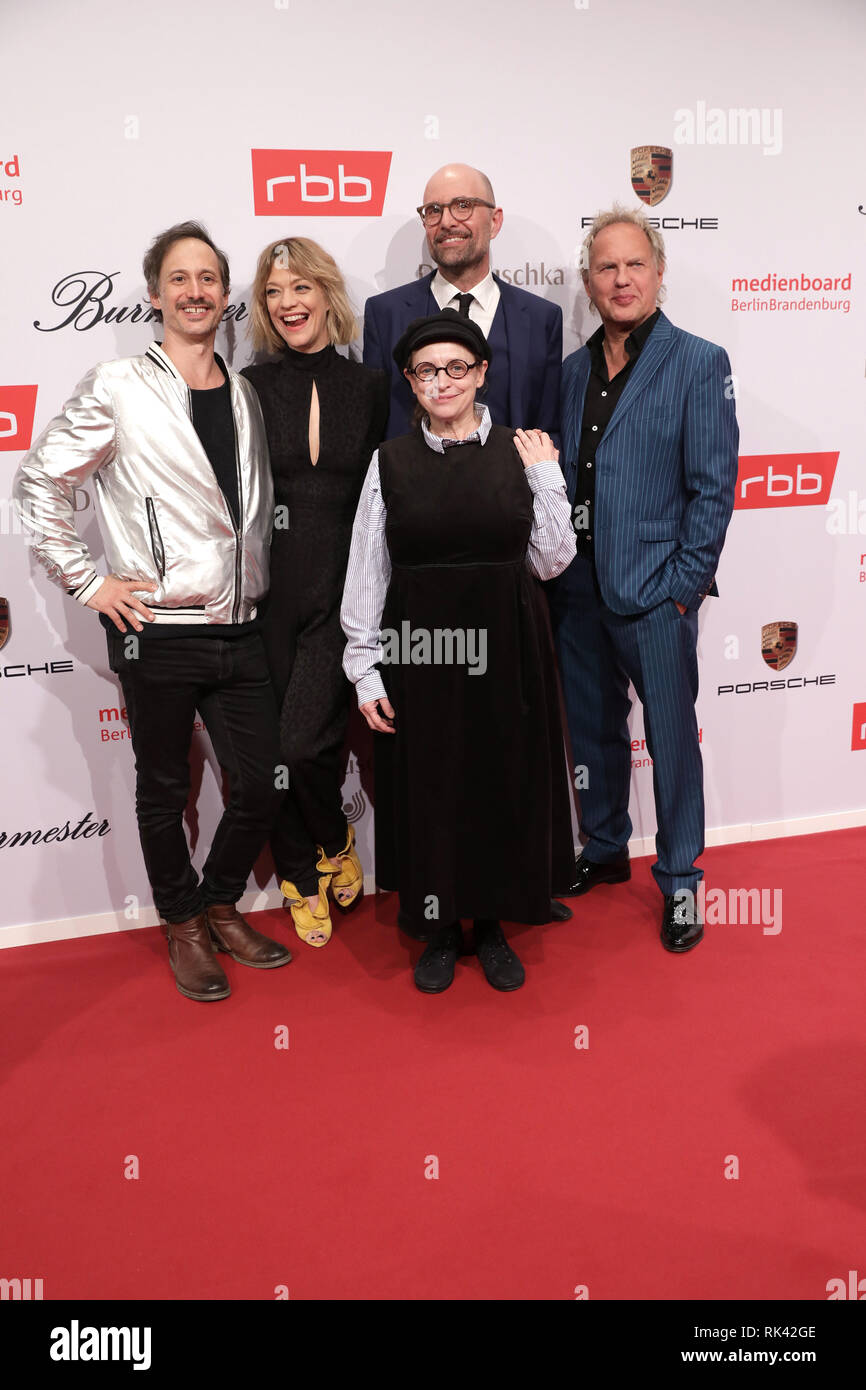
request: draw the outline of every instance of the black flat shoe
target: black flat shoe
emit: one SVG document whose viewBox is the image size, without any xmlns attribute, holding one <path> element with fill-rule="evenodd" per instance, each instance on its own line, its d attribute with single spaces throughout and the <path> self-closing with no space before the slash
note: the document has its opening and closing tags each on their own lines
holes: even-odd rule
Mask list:
<svg viewBox="0 0 866 1390">
<path fill-rule="evenodd" d="M 555 899 L 551 899 L 551 910 L 550 921 L 566 921 L 571 919 L 573 915 L 572 910 L 565 904 Z"/>
<path fill-rule="evenodd" d="M 693 948 L 702 940 L 704 933 L 704 925 L 698 917 L 693 903 L 673 895 L 666 895 L 660 935 L 662 943 L 666 950 L 677 953 L 683 953 Z"/>
<path fill-rule="evenodd" d="M 488 981 L 493 988 L 502 991 L 511 991 L 519 988 L 525 983 L 525 971 L 518 957 L 508 945 L 498 921 L 485 921 L 476 919 L 474 925 L 475 950 Z"/>
<path fill-rule="evenodd" d="M 631 876 L 628 850 L 623 855 L 612 861 L 605 863 L 596 863 L 583 856 L 578 857 L 575 863 L 575 877 L 568 896 L 580 896 L 600 884 L 615 884 L 627 881 Z"/>
<path fill-rule="evenodd" d="M 456 960 L 463 949 L 463 938 L 461 926 L 459 922 L 438 930 L 433 935 L 429 945 L 420 958 L 415 967 L 414 976 L 416 987 L 424 993 L 440 993 L 447 989 L 453 982 Z"/>
</svg>

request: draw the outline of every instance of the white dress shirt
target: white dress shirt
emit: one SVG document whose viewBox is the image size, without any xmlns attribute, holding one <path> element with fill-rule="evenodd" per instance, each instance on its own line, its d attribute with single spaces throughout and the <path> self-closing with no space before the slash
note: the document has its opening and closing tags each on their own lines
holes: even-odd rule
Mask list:
<svg viewBox="0 0 866 1390">
<path fill-rule="evenodd" d="M 441 270 L 437 270 L 431 283 L 431 291 L 440 310 L 450 307 L 459 312 L 459 303 L 458 296 L 462 293 L 471 293 L 475 297 L 469 307 L 469 317 L 479 326 L 486 339 L 489 335 L 500 298 L 500 291 L 491 271 L 477 284 L 466 291 L 459 290 L 443 276 Z"/>
<path fill-rule="evenodd" d="M 387 695 L 380 674 L 375 668 L 383 654 L 379 630 L 392 568 L 385 535 L 386 510 L 381 491 L 377 450 L 372 457 L 361 493 L 355 519 L 341 611 L 341 623 L 347 639 L 342 665 L 349 680 L 355 684 L 359 706 Z M 552 460 L 535 463 L 524 470 L 533 495 L 533 518 L 526 558 L 531 573 L 541 580 L 551 579 L 565 570 L 575 556 L 576 545 L 565 481 L 558 463 Z M 479 443 L 485 445 L 492 424 L 488 408 L 476 404 Z M 422 421 L 423 436 L 430 449 L 439 455 L 445 452 L 441 438 L 431 433 L 426 415 Z"/>
</svg>

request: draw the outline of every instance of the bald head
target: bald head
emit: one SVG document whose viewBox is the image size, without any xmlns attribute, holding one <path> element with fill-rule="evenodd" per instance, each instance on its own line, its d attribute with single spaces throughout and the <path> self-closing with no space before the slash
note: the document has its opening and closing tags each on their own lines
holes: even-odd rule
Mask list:
<svg viewBox="0 0 866 1390">
<path fill-rule="evenodd" d="M 428 245 L 431 256 L 445 278 L 459 290 L 470 290 L 486 277 L 490 269 L 490 241 L 499 233 L 503 216 L 501 208 L 496 207 L 492 186 L 486 175 L 470 166 L 460 163 L 443 166 L 428 180 L 423 197 L 423 205 L 434 203 L 441 205 L 443 211 L 439 221 L 425 224 Z M 456 215 L 449 205 L 456 199 L 481 200 L 470 209 L 464 209 Z"/>
<path fill-rule="evenodd" d="M 495 204 L 495 197 L 490 180 L 483 172 L 465 164 L 456 163 L 444 166 L 431 177 L 425 188 L 422 202 L 446 202 L 456 196 L 478 197 Z"/>
</svg>

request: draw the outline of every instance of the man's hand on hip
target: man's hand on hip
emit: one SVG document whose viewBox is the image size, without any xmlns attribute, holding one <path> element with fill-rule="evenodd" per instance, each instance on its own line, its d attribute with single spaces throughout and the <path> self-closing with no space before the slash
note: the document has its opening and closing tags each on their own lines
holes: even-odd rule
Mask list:
<svg viewBox="0 0 866 1390">
<path fill-rule="evenodd" d="M 122 634 L 127 631 L 123 619 L 127 620 L 136 631 L 140 632 L 144 629 L 135 615 L 140 615 L 147 622 L 153 622 L 153 616 L 143 604 L 133 596 L 137 592 L 154 592 L 158 586 L 151 581 L 131 580 L 123 580 L 114 575 L 108 575 L 94 594 L 85 605 L 107 615 Z"/>
</svg>

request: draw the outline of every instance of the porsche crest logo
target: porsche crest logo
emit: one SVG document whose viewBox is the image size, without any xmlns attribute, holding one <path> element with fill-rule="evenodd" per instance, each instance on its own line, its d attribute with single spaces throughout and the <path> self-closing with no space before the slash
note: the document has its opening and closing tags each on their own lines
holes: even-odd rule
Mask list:
<svg viewBox="0 0 866 1390">
<path fill-rule="evenodd" d="M 663 200 L 671 187 L 672 177 L 672 152 L 669 148 L 654 146 L 643 146 L 631 148 L 631 181 L 633 189 L 639 198 L 650 206 L 654 206 Z"/>
<path fill-rule="evenodd" d="M 10 629 L 9 608 L 8 600 L 0 596 L 0 650 L 4 647 L 8 638 Z"/>
<path fill-rule="evenodd" d="M 797 647 L 798 624 L 787 620 L 762 625 L 762 656 L 767 665 L 778 672 L 787 668 L 796 653 Z"/>
</svg>

